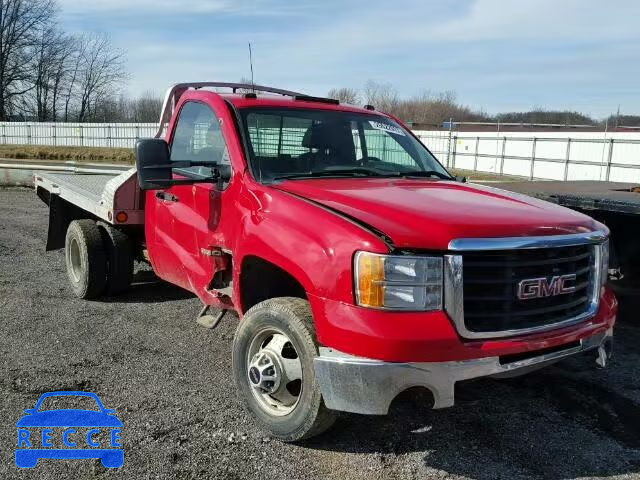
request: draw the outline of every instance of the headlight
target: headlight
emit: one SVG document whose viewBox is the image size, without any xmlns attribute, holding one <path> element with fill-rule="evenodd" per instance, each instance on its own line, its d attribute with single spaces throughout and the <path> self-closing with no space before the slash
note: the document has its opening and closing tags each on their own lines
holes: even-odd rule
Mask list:
<svg viewBox="0 0 640 480">
<path fill-rule="evenodd" d="M 415 256 L 401 256 L 383 255 L 366 252 L 357 252 L 354 261 L 354 268 L 356 295 L 356 302 L 360 306 L 398 310 L 430 311 L 442 309 L 443 257 Z"/>
<path fill-rule="evenodd" d="M 608 279 L 609 260 L 610 244 L 609 238 L 600 245 L 600 280 L 601 286 L 605 285 Z"/>
</svg>

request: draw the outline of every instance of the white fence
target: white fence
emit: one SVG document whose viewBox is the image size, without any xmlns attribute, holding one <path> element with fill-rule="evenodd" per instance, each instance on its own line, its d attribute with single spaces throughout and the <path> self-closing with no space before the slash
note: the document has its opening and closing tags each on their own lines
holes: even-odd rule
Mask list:
<svg viewBox="0 0 640 480">
<path fill-rule="evenodd" d="M 488 132 L 417 131 L 415 132 L 440 160 L 449 167 L 477 171 L 520 176 L 532 179 L 581 180 L 605 180 L 640 183 L 640 132 L 503 132 L 499 134 Z"/>
<path fill-rule="evenodd" d="M 543 179 L 574 180 L 608 180 L 640 183 L 640 132 L 498 132 L 461 132 L 445 131 L 419 131 L 415 132 L 439 159 L 449 167 Z M 138 138 L 152 137 L 156 131 L 157 125 L 152 123 L 48 123 L 0 122 L 0 144 L 23 144 L 38 145 L 115 147 L 132 148 Z"/>
<path fill-rule="evenodd" d="M 17 122 L 0 122 L 0 144 L 18 144 L 64 146 L 114 147 L 133 148 L 135 144 L 136 139 L 154 137 L 158 125 L 154 123 L 47 123 Z"/>
</svg>

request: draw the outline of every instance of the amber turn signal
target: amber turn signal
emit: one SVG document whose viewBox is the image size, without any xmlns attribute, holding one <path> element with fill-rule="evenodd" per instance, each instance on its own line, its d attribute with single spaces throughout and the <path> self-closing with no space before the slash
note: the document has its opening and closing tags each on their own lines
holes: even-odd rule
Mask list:
<svg viewBox="0 0 640 480">
<path fill-rule="evenodd" d="M 356 265 L 358 274 L 356 275 L 357 283 L 357 297 L 359 305 L 363 306 L 380 308 L 384 306 L 384 257 L 376 255 L 359 254 L 356 259 Z"/>
</svg>

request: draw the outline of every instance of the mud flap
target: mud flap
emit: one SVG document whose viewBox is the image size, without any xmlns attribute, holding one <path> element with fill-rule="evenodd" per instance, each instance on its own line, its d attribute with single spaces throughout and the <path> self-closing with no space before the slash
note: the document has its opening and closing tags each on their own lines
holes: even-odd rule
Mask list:
<svg viewBox="0 0 640 480">
<path fill-rule="evenodd" d="M 71 220 L 66 218 L 64 204 L 58 195 L 51 194 L 49 198 L 49 221 L 47 238 L 46 251 L 56 250 L 64 247 L 66 231 Z"/>
<path fill-rule="evenodd" d="M 49 211 L 49 221 L 46 247 L 46 251 L 50 251 L 64 248 L 67 229 L 71 221 L 90 217 L 89 214 L 78 207 L 66 201 L 55 194 L 50 194 L 48 199 Z"/>
</svg>

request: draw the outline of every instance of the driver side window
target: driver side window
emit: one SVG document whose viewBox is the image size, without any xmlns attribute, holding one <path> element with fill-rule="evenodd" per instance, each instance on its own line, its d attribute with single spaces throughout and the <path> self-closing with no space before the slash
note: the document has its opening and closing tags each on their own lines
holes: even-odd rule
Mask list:
<svg viewBox="0 0 640 480">
<path fill-rule="evenodd" d="M 172 139 L 170 157 L 171 161 L 187 161 L 210 162 L 214 164 L 230 164 L 228 149 L 220 127 L 220 122 L 218 118 L 210 107 L 200 102 L 188 102 L 182 107 Z M 203 166 L 175 169 L 176 173 L 191 177 L 200 177 L 209 176 L 211 172 L 210 168 Z"/>
</svg>

